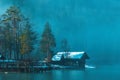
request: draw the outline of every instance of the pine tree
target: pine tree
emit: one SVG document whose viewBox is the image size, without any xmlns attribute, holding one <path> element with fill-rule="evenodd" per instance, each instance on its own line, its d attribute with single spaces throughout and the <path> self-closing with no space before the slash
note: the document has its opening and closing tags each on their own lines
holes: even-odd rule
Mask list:
<svg viewBox="0 0 120 80">
<path fill-rule="evenodd" d="M 28 20 L 27 22 L 22 34 L 21 33 L 20 40 L 21 44 L 20 48 L 20 52 L 22 55 L 22 56 L 27 54 L 28 55 L 29 55 L 28 57 L 30 58 L 30 53 L 34 50 L 34 44 L 36 40 L 36 35 L 34 31 L 32 31 L 32 28 Z"/>
<path fill-rule="evenodd" d="M 53 55 L 53 50 L 56 46 L 56 44 L 54 36 L 52 33 L 49 23 L 46 23 L 45 28 L 43 32 L 42 37 L 40 43 L 40 51 L 46 55 L 46 57 L 47 61 L 51 61 L 52 53 Z"/>
</svg>

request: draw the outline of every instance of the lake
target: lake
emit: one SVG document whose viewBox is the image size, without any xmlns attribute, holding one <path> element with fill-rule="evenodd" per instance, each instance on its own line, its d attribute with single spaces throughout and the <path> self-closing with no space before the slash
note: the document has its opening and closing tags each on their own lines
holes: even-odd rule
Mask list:
<svg viewBox="0 0 120 80">
<path fill-rule="evenodd" d="M 120 80 L 120 66 L 114 66 L 111 65 L 107 66 L 102 66 L 102 67 L 100 66 L 94 69 L 86 69 L 85 71 L 75 70 L 54 70 L 46 72 L 36 73 L 0 73 L 0 80 Z"/>
</svg>

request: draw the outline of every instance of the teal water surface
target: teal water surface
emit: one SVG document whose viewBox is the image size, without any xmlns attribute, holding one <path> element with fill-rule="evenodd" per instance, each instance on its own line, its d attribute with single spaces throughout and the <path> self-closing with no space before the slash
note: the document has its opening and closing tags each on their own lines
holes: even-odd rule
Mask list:
<svg viewBox="0 0 120 80">
<path fill-rule="evenodd" d="M 110 66 L 106 66 L 98 67 L 94 69 L 86 69 L 85 71 L 75 70 L 53 70 L 48 72 L 36 73 L 0 73 L 0 80 L 120 80 L 120 66 L 116 66 L 108 65 Z"/>
</svg>

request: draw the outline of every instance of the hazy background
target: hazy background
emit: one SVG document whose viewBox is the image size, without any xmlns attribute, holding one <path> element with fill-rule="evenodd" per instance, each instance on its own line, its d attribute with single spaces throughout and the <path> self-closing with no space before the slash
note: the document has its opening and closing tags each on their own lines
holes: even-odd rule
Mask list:
<svg viewBox="0 0 120 80">
<path fill-rule="evenodd" d="M 63 38 L 66 38 L 68 41 L 72 52 L 73 51 L 86 51 L 90 57 L 89 63 L 98 64 L 120 64 L 120 17 L 120 1 L 118 0 L 0 0 L 0 15 L 4 13 L 8 7 L 14 4 L 18 6 L 19 6 L 22 11 L 23 14 L 30 18 L 31 22 L 35 26 L 33 26 L 35 30 L 39 35 L 40 33 L 39 38 L 41 34 L 43 30 L 44 26 L 47 21 L 51 24 L 51 27 L 56 39 L 57 45 L 57 50 L 59 50 L 60 42 Z"/>
</svg>

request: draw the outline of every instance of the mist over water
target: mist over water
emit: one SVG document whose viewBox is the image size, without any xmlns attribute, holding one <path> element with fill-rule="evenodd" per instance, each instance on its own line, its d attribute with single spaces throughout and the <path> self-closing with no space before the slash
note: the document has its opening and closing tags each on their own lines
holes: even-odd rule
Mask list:
<svg viewBox="0 0 120 80">
<path fill-rule="evenodd" d="M 61 44 L 61 40 L 65 39 L 65 37 L 68 41 L 69 47 L 70 47 L 70 51 L 85 51 L 91 59 L 87 60 L 86 66 L 86 69 L 82 71 L 83 70 L 73 70 L 67 69 L 53 70 L 35 73 L 30 73 L 10 72 L 0 72 L 0 80 L 120 80 L 120 50 L 120 1 L 118 0 L 0 0 L 0 15 L 4 14 L 7 9 L 11 6 L 14 5 L 18 6 L 21 10 L 22 14 L 29 18 L 31 23 L 32 23 L 34 29 L 38 35 L 38 42 L 36 42 L 36 47 L 39 43 L 39 40 L 43 31 L 46 22 L 49 22 L 51 26 L 53 34 L 55 35 L 56 41 L 57 43 L 56 52 L 61 50 L 60 46 Z M 37 55 L 36 54 L 34 50 L 33 52 L 33 56 Z"/>
<path fill-rule="evenodd" d="M 11 4 L 17 5 L 19 6 L 22 12 L 23 13 L 28 17 L 29 17 L 34 26 L 35 31 L 39 34 L 41 35 L 42 31 L 43 31 L 44 25 L 47 21 L 50 22 L 52 30 L 56 38 L 57 44 L 57 48 L 58 52 L 60 48 L 60 41 L 64 38 L 66 38 L 68 41 L 72 52 L 73 51 L 83 51 L 87 52 L 90 57 L 90 60 L 88 60 L 88 63 L 99 65 L 102 64 L 120 64 L 119 60 L 120 60 L 120 34 L 120 5 L 120 1 L 116 0 L 89 0 L 91 1 L 85 0 L 39 0 L 33 1 L 35 0 L 0 0 L 0 8 L 1 6 L 0 14 L 3 14 L 9 6 L 13 5 Z"/>
</svg>

